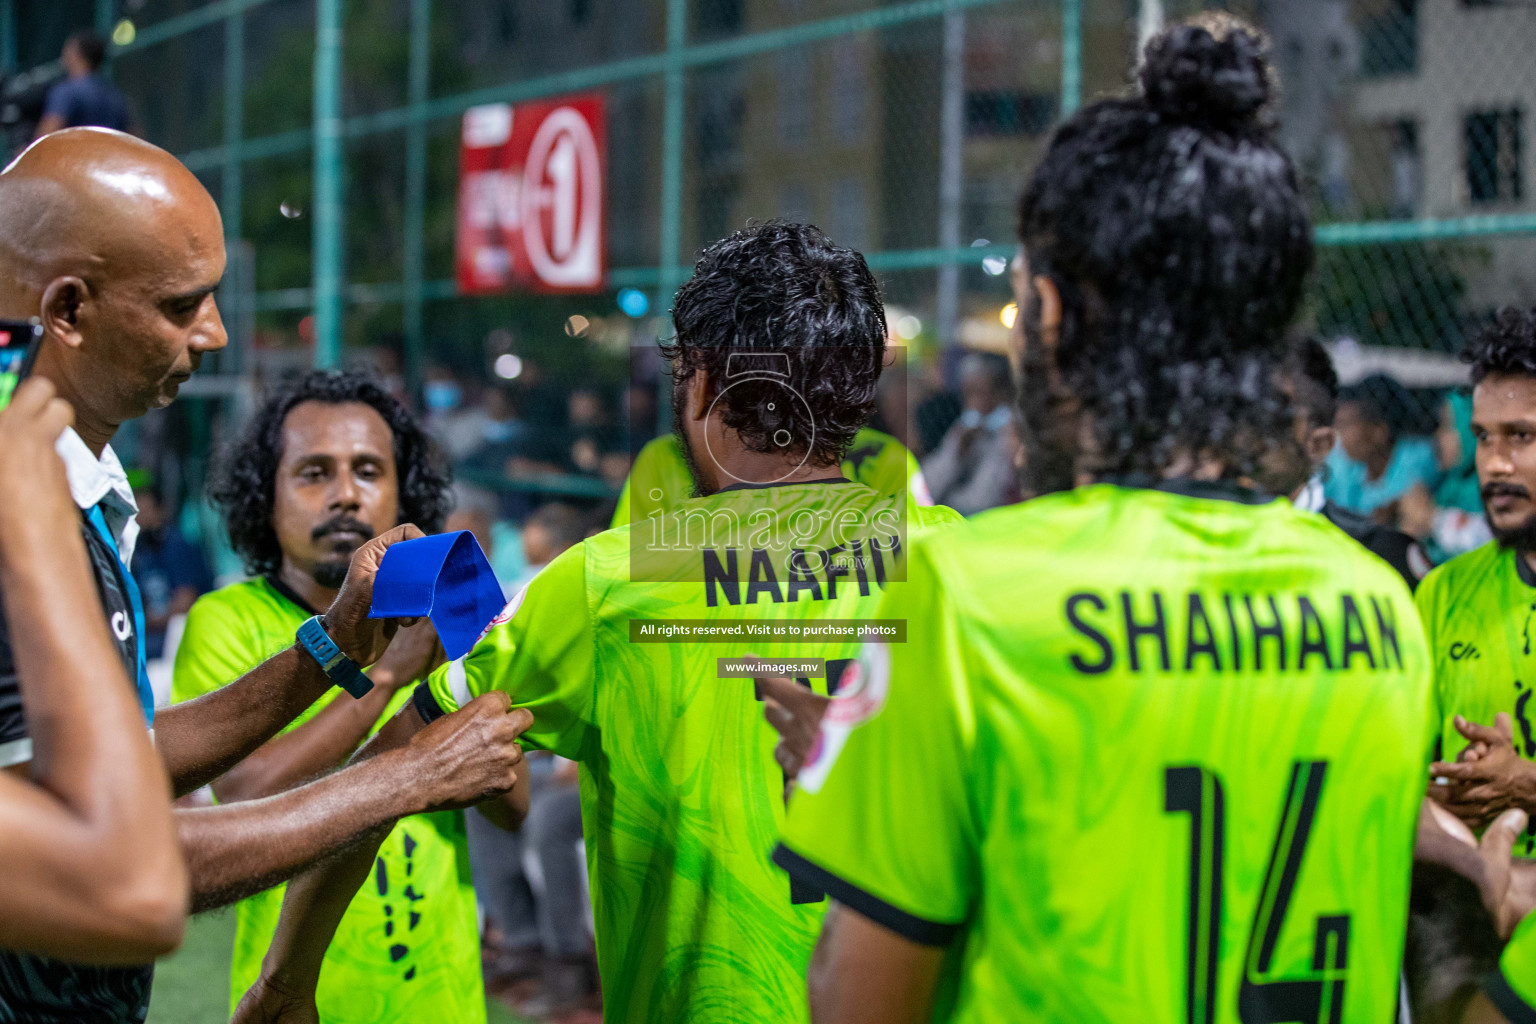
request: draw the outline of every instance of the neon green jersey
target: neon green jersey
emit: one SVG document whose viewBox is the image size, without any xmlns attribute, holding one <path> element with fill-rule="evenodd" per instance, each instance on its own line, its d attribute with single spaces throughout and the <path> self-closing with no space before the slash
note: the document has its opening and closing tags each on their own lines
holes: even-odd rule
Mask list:
<svg viewBox="0 0 1536 1024">
<path fill-rule="evenodd" d="M 1536 914 L 1529 914 L 1520 922 L 1501 955 L 1498 971 L 1491 974 L 1485 982 L 1485 991 L 1489 998 L 1512 1024 L 1531 1024 L 1536 1021 Z"/>
<path fill-rule="evenodd" d="M 909 621 L 906 647 L 869 644 L 844 679 L 794 797 L 776 861 L 850 907 L 919 943 L 952 947 L 935 1020 L 965 1022 L 1028 1021 L 1051 1024 L 1389 1021 L 1395 1004 L 1416 816 L 1423 791 L 1429 679 L 1427 651 L 1403 580 L 1323 519 L 1280 501 L 1260 504 L 1100 485 L 991 512 L 913 543 L 905 588 L 887 595 L 878 615 Z"/>
<path fill-rule="evenodd" d="M 403 818 L 387 836 L 370 877 L 352 901 L 325 956 L 317 992 L 320 1020 L 326 1024 L 404 1024 L 429 1020 L 480 1022 L 486 1021 L 475 901 L 468 865 L 467 843 L 461 812 L 447 812 Z M 198 600 L 191 609 L 175 663 L 173 701 L 186 701 L 219 688 L 292 643 L 296 629 L 310 614 L 262 579 L 231 585 Z M 230 1012 L 258 976 L 261 963 L 275 932 L 285 889 L 281 885 L 236 904 L 237 925 L 230 975 Z M 288 729 L 310 720 L 330 699 L 352 700 L 337 689 L 302 713 Z M 382 722 L 410 697 L 407 687 L 394 699 Z"/>
<path fill-rule="evenodd" d="M 693 480 L 675 435 L 669 433 L 651 440 L 638 453 L 618 500 L 611 524 L 613 528 L 643 521 L 653 510 L 689 498 L 693 492 Z M 840 468 L 846 478 L 864 484 L 882 495 L 908 494 L 915 505 L 930 506 L 933 502 L 917 461 L 910 451 L 891 435 L 866 427 L 858 432 Z"/>
<path fill-rule="evenodd" d="M 444 711 L 498 688 L 535 715 L 526 740 L 582 763 L 581 796 L 606 1021 L 630 1024 L 788 1024 L 807 1019 L 804 976 L 825 903 L 820 894 L 793 893 L 789 878 L 768 861 L 783 815 L 783 777 L 772 756 L 776 738 L 747 678 L 721 678 L 717 659 L 743 656 L 849 658 L 856 652 L 856 632 L 815 643 L 774 642 L 772 629 L 804 628 L 807 619 L 867 619 L 884 591 L 901 587 L 894 566 L 905 499 L 878 495 L 864 485 L 842 481 L 732 490 L 684 502 L 668 515 L 669 531 L 642 549 L 628 526 L 592 537 L 559 556 L 518 594 L 469 656 L 434 673 L 430 691 Z M 652 642 L 643 629 L 687 620 L 720 630 L 762 629 L 766 633 L 726 642 Z M 959 520 L 948 508 L 910 511 L 909 527 Z"/>
<path fill-rule="evenodd" d="M 1431 652 L 1435 674 L 1435 724 L 1445 759 L 1453 761 L 1468 743 L 1453 726 L 1456 714 L 1474 722 L 1491 726 L 1498 712 L 1508 713 L 1514 724 L 1514 748 L 1528 759 L 1536 759 L 1536 708 L 1531 708 L 1532 692 L 1536 690 L 1536 634 L 1536 578 L 1512 549 L 1491 542 L 1438 566 L 1421 583 L 1416 598 Z M 1518 851 L 1528 856 L 1536 851 L 1536 840 L 1529 828 Z"/>
</svg>

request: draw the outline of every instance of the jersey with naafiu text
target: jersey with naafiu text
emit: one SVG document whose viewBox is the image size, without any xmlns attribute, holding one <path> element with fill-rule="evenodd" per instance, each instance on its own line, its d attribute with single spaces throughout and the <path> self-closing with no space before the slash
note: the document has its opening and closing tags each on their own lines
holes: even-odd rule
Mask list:
<svg viewBox="0 0 1536 1024">
<path fill-rule="evenodd" d="M 842 479 L 724 491 L 670 508 L 657 538 L 636 538 L 629 526 L 599 534 L 561 554 L 516 596 L 470 655 L 435 672 L 429 686 L 438 711 L 455 709 L 481 693 L 497 688 L 534 713 L 526 741 L 582 763 L 581 798 L 606 1019 L 611 1024 L 790 1024 L 807 1019 L 805 973 L 826 902 L 821 894 L 799 890 L 768 859 L 783 816 L 784 780 L 773 756 L 776 739 L 748 678 L 722 678 L 720 659 L 745 657 L 851 659 L 859 631 L 846 620 L 868 620 L 882 594 L 903 587 L 897 562 L 911 532 L 960 519 L 949 508 L 907 508 L 906 501 Z M 788 641 L 790 629 L 817 628 L 810 642 Z M 692 631 L 669 641 L 669 626 Z M 806 679 L 823 691 L 825 679 Z"/>
<path fill-rule="evenodd" d="M 468 864 L 468 845 L 461 811 L 413 815 L 399 820 L 386 836 L 369 877 L 350 904 L 325 955 L 315 995 L 324 1024 L 393 1024 L 429 1020 L 484 1024 L 486 1020 L 475 900 Z M 191 610 L 176 658 L 172 697 L 179 703 L 220 688 L 291 644 L 297 629 L 312 613 L 295 595 L 265 577 L 227 586 L 199 599 Z M 278 885 L 235 904 L 236 928 L 229 973 L 231 1013 L 258 976 L 279 919 L 286 886 Z M 333 700 L 353 700 L 337 687 L 299 715 L 283 732 L 307 723 Z M 410 689 L 401 689 L 379 722 L 384 722 L 409 698 Z"/>
<path fill-rule="evenodd" d="M 1390 1021 L 1395 1006 L 1416 815 L 1422 795 L 1430 679 L 1427 652 L 1408 589 L 1391 569 L 1318 516 L 1229 490 L 1141 490 L 1099 485 L 991 512 L 913 543 L 906 587 L 888 596 L 878 614 L 911 623 L 906 647 L 869 644 L 845 676 L 791 804 L 777 862 L 847 906 L 918 943 L 951 948 L 935 1020 L 960 1022 L 1031 1021 L 1047 1024 L 1235 1024 Z"/>
<path fill-rule="evenodd" d="M 693 492 L 693 480 L 675 435 L 670 433 L 650 440 L 638 453 L 618 500 L 611 524 L 614 528 L 631 523 L 642 522 L 657 509 L 689 498 Z M 891 435 L 867 427 L 858 431 L 842 462 L 841 471 L 846 478 L 864 484 L 882 495 L 907 494 L 915 505 L 930 506 L 933 502 L 917 460 L 907 448 Z"/>
<path fill-rule="evenodd" d="M 1514 748 L 1527 759 L 1536 760 L 1536 707 L 1532 707 L 1536 678 L 1536 575 L 1515 551 L 1491 541 L 1432 570 L 1415 595 L 1433 659 L 1435 677 L 1433 721 L 1443 757 L 1453 761 L 1468 743 L 1453 726 L 1456 714 L 1472 722 L 1491 725 L 1499 712 L 1509 713 L 1514 726 Z M 1517 854 L 1536 855 L 1536 826 L 1534 822 L 1517 844 Z"/>
</svg>

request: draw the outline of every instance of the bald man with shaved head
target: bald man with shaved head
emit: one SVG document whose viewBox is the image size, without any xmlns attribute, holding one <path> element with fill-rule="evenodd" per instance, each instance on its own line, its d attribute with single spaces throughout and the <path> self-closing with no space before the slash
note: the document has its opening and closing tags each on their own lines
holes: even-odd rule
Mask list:
<svg viewBox="0 0 1536 1024">
<path fill-rule="evenodd" d="M 49 339 L 39 356 L 36 372 L 53 380 L 76 410 L 79 437 L 98 457 L 120 424 L 171 402 L 207 352 L 222 350 L 228 339 L 214 299 L 226 262 L 219 209 L 197 178 L 170 154 L 133 137 L 105 129 L 81 128 L 57 132 L 34 143 L 0 175 L 0 308 L 15 316 L 41 318 Z"/>
<path fill-rule="evenodd" d="M 142 608 L 127 566 L 137 534 L 132 490 L 109 442 L 121 423 L 170 403 L 206 353 L 222 349 L 228 340 L 214 298 L 226 264 L 219 210 L 199 181 L 170 154 L 131 136 L 105 129 L 77 128 L 43 136 L 0 173 L 0 317 L 40 320 L 45 334 L 35 367 L 74 408 L 74 424 L 57 442 L 104 610 L 175 794 L 189 793 L 223 774 L 325 694 L 334 681 L 307 647 L 296 643 L 220 690 L 156 713 L 144 669 Z M 196 910 L 229 903 L 290 877 L 317 859 L 409 814 L 468 805 L 511 789 L 522 762 L 516 739 L 527 723 L 527 712 L 509 715 L 503 700 L 480 705 L 398 759 L 380 757 L 272 797 L 174 814 Z M 44 1024 L 140 1024 L 147 1016 L 151 967 L 64 962 L 33 952 L 0 951 L 0 1020 Z M 421 533 L 404 525 L 359 548 L 334 604 L 314 621 L 340 652 L 361 665 L 380 657 L 397 623 L 367 619 L 373 576 L 388 545 Z M 8 625 L 0 618 L 0 768 L 36 775 L 30 734 L 20 699 Z"/>
</svg>

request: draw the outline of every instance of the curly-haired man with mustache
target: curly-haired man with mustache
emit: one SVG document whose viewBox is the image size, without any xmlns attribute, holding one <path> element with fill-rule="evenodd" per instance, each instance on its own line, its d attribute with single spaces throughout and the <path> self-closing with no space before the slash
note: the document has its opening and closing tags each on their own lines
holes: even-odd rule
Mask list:
<svg viewBox="0 0 1536 1024">
<path fill-rule="evenodd" d="M 1417 600 L 1436 663 L 1436 723 L 1446 763 L 1433 765 L 1430 795 L 1476 828 L 1512 806 L 1536 812 L 1536 712 L 1531 696 L 1536 683 L 1532 628 L 1536 621 L 1536 389 L 1536 313 L 1505 308 L 1492 325 L 1471 341 L 1462 356 L 1471 366 L 1475 459 L 1485 512 L 1495 540 L 1442 565 L 1423 581 Z M 1528 830 L 1515 850 L 1526 857 L 1536 853 L 1536 840 Z"/>
</svg>

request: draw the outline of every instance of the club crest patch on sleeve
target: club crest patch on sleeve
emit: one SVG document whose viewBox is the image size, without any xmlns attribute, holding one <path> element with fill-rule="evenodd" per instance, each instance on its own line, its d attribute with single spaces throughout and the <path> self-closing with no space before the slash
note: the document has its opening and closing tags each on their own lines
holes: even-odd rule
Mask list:
<svg viewBox="0 0 1536 1024">
<path fill-rule="evenodd" d="M 525 584 L 493 619 L 487 625 L 478 638 L 477 643 L 485 638 L 494 629 L 509 622 L 515 617 L 525 598 L 532 580 Z"/>
<path fill-rule="evenodd" d="M 849 663 L 841 678 L 836 695 L 832 699 L 822 720 L 818 735 L 797 780 L 797 784 L 807 792 L 814 793 L 820 790 L 853 730 L 876 715 L 884 705 L 889 684 L 890 662 L 889 646 L 882 643 L 865 643 L 858 658 Z"/>
<path fill-rule="evenodd" d="M 920 469 L 912 474 L 909 480 L 909 492 L 915 503 L 921 506 L 931 506 L 935 504 L 923 474 Z"/>
</svg>

